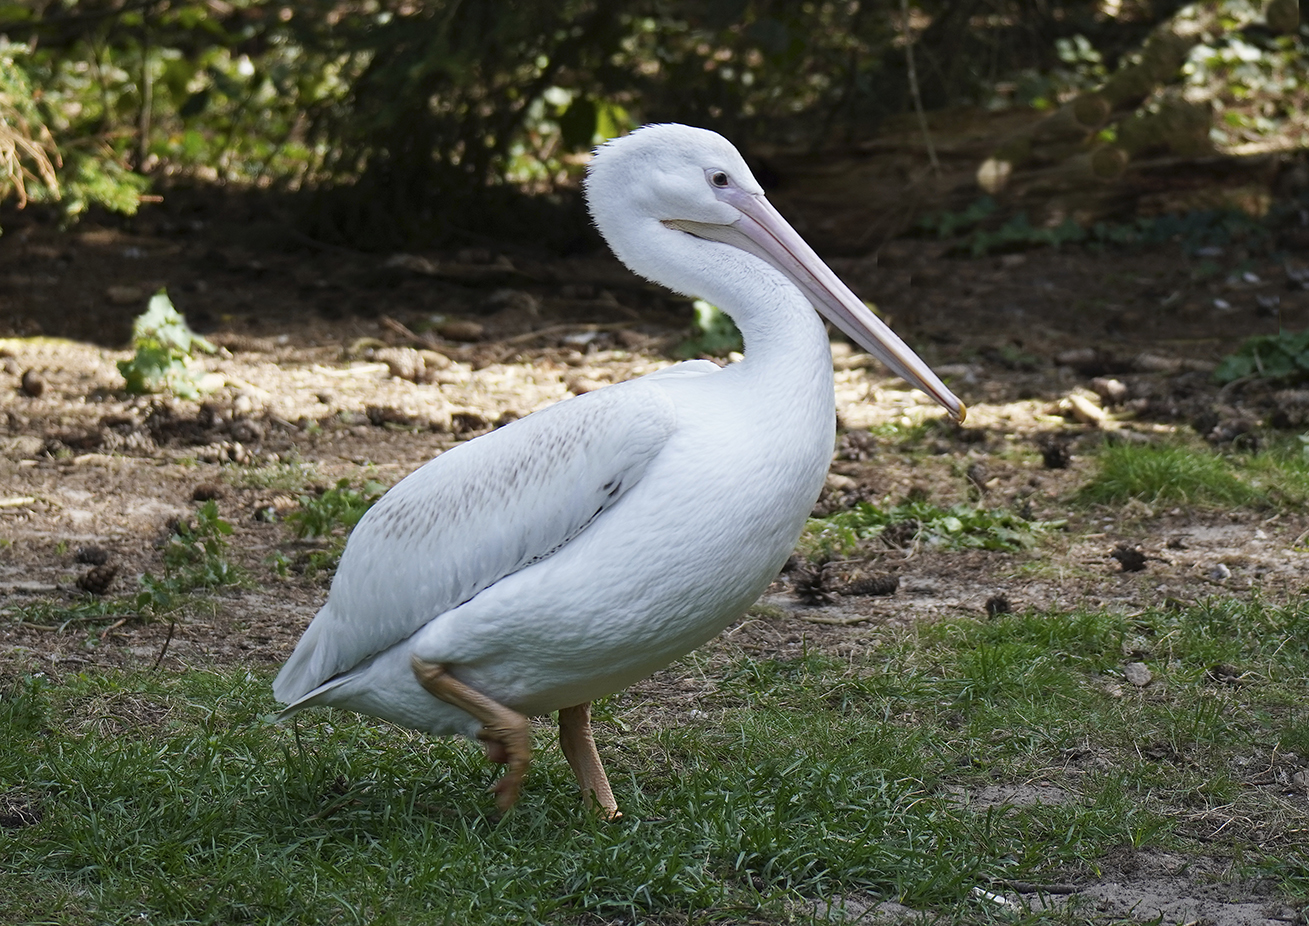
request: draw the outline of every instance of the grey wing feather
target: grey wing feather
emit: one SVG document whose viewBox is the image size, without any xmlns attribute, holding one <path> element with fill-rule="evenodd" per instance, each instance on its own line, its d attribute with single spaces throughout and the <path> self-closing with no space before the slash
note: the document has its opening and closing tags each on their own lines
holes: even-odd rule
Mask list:
<svg viewBox="0 0 1309 926">
<path fill-rule="evenodd" d="M 407 638 L 437 616 L 466 601 L 500 579 L 546 557 L 573 538 L 636 483 L 676 426 L 674 405 L 655 381 L 658 374 L 564 401 L 438 456 L 396 485 L 362 519 L 349 539 L 328 598 L 274 682 L 274 693 L 281 702 L 292 703 L 337 674 Z"/>
</svg>

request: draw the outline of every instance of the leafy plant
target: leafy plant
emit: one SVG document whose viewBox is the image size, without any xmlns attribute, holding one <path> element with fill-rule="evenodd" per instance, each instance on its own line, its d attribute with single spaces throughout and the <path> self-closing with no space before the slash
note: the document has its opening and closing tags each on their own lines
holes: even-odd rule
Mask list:
<svg viewBox="0 0 1309 926">
<path fill-rule="evenodd" d="M 889 508 L 881 508 L 865 501 L 849 511 L 838 512 L 826 518 L 811 520 L 801 541 L 801 549 L 824 554 L 845 554 L 853 551 L 859 542 L 875 538 L 890 529 L 896 534 L 896 545 L 915 543 L 945 549 L 981 549 L 1011 551 L 1030 549 L 1036 545 L 1042 532 L 1063 525 L 1062 521 L 1030 521 L 1013 511 L 983 509 L 963 502 L 945 509 L 927 501 L 910 499 Z"/>
<path fill-rule="evenodd" d="M 947 239 L 974 227 L 995 213 L 998 207 L 996 201 L 990 196 L 982 196 L 960 212 L 945 210 L 929 212 L 919 217 L 916 224 L 919 229 L 934 234 L 941 239 Z"/>
<path fill-rule="evenodd" d="M 287 515 L 285 520 L 292 528 L 297 537 L 304 539 L 330 536 L 339 528 L 349 529 L 354 527 L 373 504 L 380 499 L 386 490 L 386 486 L 374 480 L 366 480 L 360 489 L 352 489 L 349 478 L 341 478 L 334 488 L 326 490 L 317 496 L 303 495 L 299 496 L 299 507 Z"/>
<path fill-rule="evenodd" d="M 236 583 L 242 580 L 241 572 L 226 557 L 228 543 L 225 538 L 233 533 L 232 525 L 220 517 L 216 502 L 210 499 L 197 510 L 192 521 L 179 521 L 163 550 L 164 572 L 162 589 L 183 592 L 199 588 L 210 588 Z M 155 581 L 147 572 L 142 584 Z"/>
<path fill-rule="evenodd" d="M 1251 377 L 1288 382 L 1309 380 L 1309 329 L 1297 333 L 1282 331 L 1275 335 L 1263 335 L 1250 337 L 1243 342 L 1236 352 L 1225 357 L 1214 371 L 1214 379 L 1221 383 L 1228 383 L 1240 378 Z"/>
<path fill-rule="evenodd" d="M 693 305 L 697 334 L 678 345 L 674 353 L 677 357 L 688 359 L 704 355 L 723 356 L 730 352 L 743 350 L 742 336 L 731 318 L 714 306 L 702 300 L 694 300 Z"/>
<path fill-rule="evenodd" d="M 1026 212 L 1020 212 L 999 223 L 998 207 L 994 199 L 984 195 L 960 212 L 945 210 L 926 213 L 916 221 L 917 229 L 942 239 L 957 238 L 949 251 L 954 254 L 980 257 L 991 253 L 1078 244 L 1094 249 L 1110 246 L 1132 247 L 1176 243 L 1191 254 L 1213 247 L 1223 247 L 1239 242 L 1251 249 L 1267 248 L 1273 240 L 1273 227 L 1287 218 L 1274 208 L 1265 219 L 1257 219 L 1235 208 L 1193 210 L 1183 213 L 1168 213 L 1121 222 L 1099 221 L 1088 227 L 1068 218 L 1058 225 L 1049 228 L 1033 225 Z"/>
<path fill-rule="evenodd" d="M 335 486 L 316 496 L 300 495 L 298 508 L 289 513 L 284 520 L 299 539 L 328 538 L 325 548 L 299 552 L 293 566 L 307 578 L 334 571 L 345 546 L 346 535 L 386 491 L 386 486 L 374 480 L 366 480 L 360 489 L 352 488 L 349 478 L 341 478 Z M 285 576 L 293 564 L 283 556 L 272 557 L 269 563 L 276 575 Z"/>
<path fill-rule="evenodd" d="M 118 369 L 125 379 L 127 391 L 136 394 L 167 392 L 182 398 L 196 398 L 203 390 L 203 373 L 192 367 L 189 361 L 194 351 L 213 352 L 217 349 L 208 341 L 192 332 L 182 315 L 174 308 L 165 291 L 161 290 L 150 299 L 147 311 L 135 319 L 133 325 L 133 343 L 136 353 L 131 360 L 118 362 Z"/>
<path fill-rule="evenodd" d="M 1034 247 L 1047 246 L 1057 248 L 1066 243 L 1079 243 L 1086 240 L 1087 232 L 1071 218 L 1067 218 L 1058 226 L 1047 228 L 1032 225 L 1025 211 L 1021 211 L 994 230 L 976 229 L 958 245 L 958 249 L 966 249 L 975 257 L 998 252 L 1022 250 Z"/>
</svg>

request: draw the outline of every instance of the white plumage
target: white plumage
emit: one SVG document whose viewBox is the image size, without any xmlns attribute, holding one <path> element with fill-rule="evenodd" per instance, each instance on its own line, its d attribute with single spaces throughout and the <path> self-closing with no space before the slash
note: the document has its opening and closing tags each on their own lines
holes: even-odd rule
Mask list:
<svg viewBox="0 0 1309 926">
<path fill-rule="evenodd" d="M 273 685 L 287 715 L 314 704 L 347 708 L 436 734 L 460 733 L 485 739 L 491 758 L 511 764 L 498 789 L 502 808 L 512 805 L 528 762 L 524 716 L 561 710 L 561 739 L 584 792 L 608 816 L 617 811 L 590 737 L 587 702 L 630 685 L 709 639 L 750 606 L 783 566 L 823 485 L 833 445 L 835 417 L 829 343 L 814 307 L 961 418 L 963 407 L 905 345 L 869 313 L 768 204 L 744 162 L 726 139 L 705 130 L 664 124 L 645 128 L 599 149 L 588 174 L 587 200 L 599 229 L 621 260 L 640 275 L 716 304 L 735 320 L 745 339 L 745 360 L 724 368 L 697 360 L 562 402 L 440 455 L 392 488 L 358 525 L 349 540 L 328 598 Z"/>
</svg>

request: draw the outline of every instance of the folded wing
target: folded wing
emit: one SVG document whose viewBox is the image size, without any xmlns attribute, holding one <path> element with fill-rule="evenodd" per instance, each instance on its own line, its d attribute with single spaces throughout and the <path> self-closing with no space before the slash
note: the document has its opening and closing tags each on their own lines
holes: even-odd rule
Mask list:
<svg viewBox="0 0 1309 926">
<path fill-rule="evenodd" d="M 274 694 L 285 703 L 293 702 L 334 676 L 401 641 L 502 578 L 549 556 L 576 536 L 624 495 L 641 477 L 674 430 L 675 410 L 655 375 L 569 399 L 440 455 L 397 484 L 360 521 L 347 544 L 326 605 L 320 610 L 275 681 Z"/>
</svg>

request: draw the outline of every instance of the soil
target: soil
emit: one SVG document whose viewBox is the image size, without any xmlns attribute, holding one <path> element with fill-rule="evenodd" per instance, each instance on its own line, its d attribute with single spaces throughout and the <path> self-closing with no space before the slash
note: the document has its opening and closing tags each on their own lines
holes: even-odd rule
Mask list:
<svg viewBox="0 0 1309 926">
<path fill-rule="evenodd" d="M 76 671 L 97 667 L 248 665 L 270 670 L 284 659 L 326 595 L 326 577 L 299 568 L 315 542 L 295 541 L 277 517 L 295 508 L 297 495 L 366 476 L 390 485 L 442 450 L 560 399 L 659 369 L 689 333 L 690 305 L 635 278 L 604 253 L 559 258 L 492 248 L 402 255 L 368 254 L 309 241 L 248 206 L 199 202 L 151 207 L 132 220 L 89 220 L 65 233 L 26 215 L 5 215 L 0 260 L 0 674 Z M 866 257 L 833 259 L 833 267 L 943 373 L 970 408 L 967 427 L 935 426 L 925 437 L 928 455 L 858 436 L 860 428 L 938 420 L 940 412 L 839 340 L 833 347 L 843 436 L 819 510 L 916 492 L 943 504 L 973 499 L 1068 525 L 1033 553 L 941 552 L 912 545 L 869 551 L 863 569 L 899 580 L 889 595 L 840 594 L 813 606 L 795 596 L 795 571 L 782 575 L 758 608 L 709 646 L 710 655 L 746 652 L 785 657 L 807 646 L 848 655 L 874 642 L 880 629 L 952 614 L 1088 606 L 1129 610 L 1216 594 L 1286 600 L 1306 589 L 1306 556 L 1292 550 L 1309 528 L 1307 512 L 1130 507 L 1088 511 L 1068 501 L 1090 470 L 1085 451 L 1104 440 L 1162 441 L 1177 429 L 1196 429 L 1217 444 L 1256 440 L 1255 424 L 1273 418 L 1302 431 L 1309 420 L 1307 397 L 1244 386 L 1220 391 L 1207 375 L 1217 360 L 1250 334 L 1309 327 L 1309 295 L 1280 262 L 1230 249 L 1197 258 L 1171 246 L 1141 252 L 1041 250 L 963 261 L 932 240 L 899 238 Z M 161 547 L 175 525 L 211 497 L 234 530 L 228 556 L 257 581 L 216 593 L 208 609 L 174 625 L 133 621 L 49 627 L 15 617 L 24 603 L 87 596 L 77 583 L 128 596 L 143 572 L 161 572 Z M 1077 892 L 1089 916 L 1225 923 L 1285 922 L 1270 886 L 1223 881 L 1224 864 L 1131 852 Z M 199 401 L 126 395 L 115 362 L 127 359 L 132 319 L 160 287 L 219 352 L 200 361 L 217 388 Z M 694 710 L 700 682 L 670 669 L 634 692 L 669 719 Z M 893 922 L 900 912 L 848 899 L 846 914 Z M 1059 800 L 1060 794 L 969 795 L 975 801 Z M 1020 903 L 1027 895 L 997 887 L 997 903 Z M 279 577 L 267 562 L 278 552 L 293 566 Z"/>
</svg>

